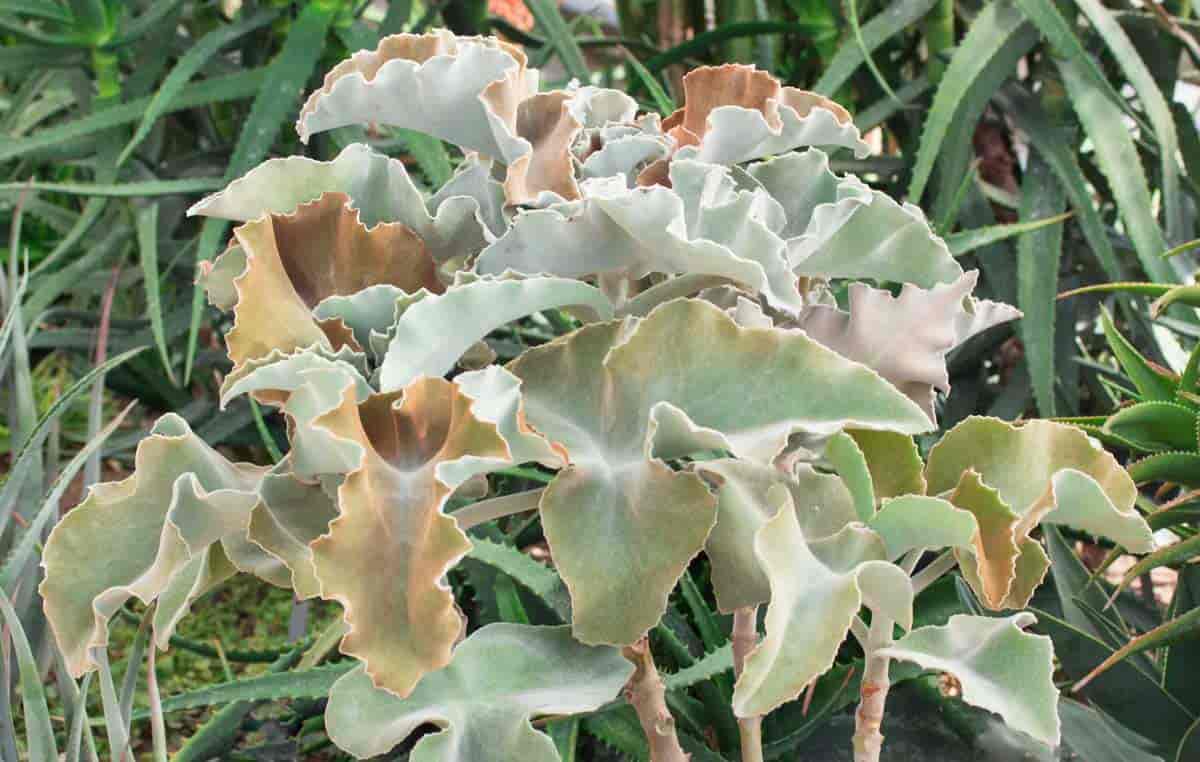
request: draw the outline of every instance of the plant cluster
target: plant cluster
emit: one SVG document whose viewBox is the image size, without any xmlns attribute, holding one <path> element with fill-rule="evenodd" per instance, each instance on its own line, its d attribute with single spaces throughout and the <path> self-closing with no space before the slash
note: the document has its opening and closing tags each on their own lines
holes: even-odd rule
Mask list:
<svg viewBox="0 0 1200 762">
<path fill-rule="evenodd" d="M 1061 524 L 1145 553 L 1154 547 L 1129 474 L 1087 434 L 1061 423 L 970 417 L 948 430 L 923 458 L 912 436 L 936 430 L 936 393 L 948 391 L 947 353 L 976 334 L 1020 315 L 1012 306 L 972 297 L 979 273 L 965 270 L 920 211 L 831 168 L 827 150 L 868 151 L 848 112 L 827 98 L 786 86 L 751 65 L 699 67 L 683 77 L 684 106 L 662 119 L 620 91 L 583 84 L 544 92 L 522 49 L 501 40 L 436 32 L 393 36 L 335 66 L 303 106 L 295 127 L 302 138 L 349 125 L 380 122 L 456 144 L 468 157 L 444 186 L 425 198 L 399 161 L 356 143 L 328 162 L 296 157 L 268 160 L 193 207 L 190 213 L 238 222 L 227 250 L 201 273 L 210 302 L 233 315 L 221 403 L 247 395 L 285 415 L 290 449 L 274 467 L 231 462 L 171 413 L 138 445 L 134 475 L 96 488 L 52 530 L 43 552 L 45 613 L 73 676 L 104 667 L 109 621 L 132 597 L 153 606 L 149 637 L 161 648 L 198 597 L 238 572 L 342 605 L 345 624 L 338 649 L 355 665 L 333 684 L 324 720 L 332 741 L 359 758 L 387 752 L 428 722 L 441 727 L 415 744 L 412 760 L 559 760 L 555 744 L 530 721 L 594 711 L 623 694 L 637 713 L 654 761 L 705 757 L 677 728 L 647 642 L 690 561 L 706 554 L 719 609 L 733 615 L 733 703 L 745 762 L 763 758 L 761 718 L 798 697 L 829 668 L 849 635 L 865 652 L 853 753 L 860 762 L 879 760 L 892 662 L 954 674 L 964 699 L 1050 746 L 1060 740 L 1052 647 L 1029 613 L 957 615 L 942 625 L 914 626 L 913 597 L 955 567 L 989 612 L 1023 610 L 1051 564 L 1035 529 Z M 487 522 L 532 510 L 539 514 L 554 567 L 567 588 L 559 627 L 496 623 L 468 633 L 446 575 L 481 544 Z M 489 340 L 526 315 L 550 314 L 563 334 L 501 361 Z M 525 465 L 546 476 L 540 490 L 500 491 L 492 475 Z"/>
</svg>

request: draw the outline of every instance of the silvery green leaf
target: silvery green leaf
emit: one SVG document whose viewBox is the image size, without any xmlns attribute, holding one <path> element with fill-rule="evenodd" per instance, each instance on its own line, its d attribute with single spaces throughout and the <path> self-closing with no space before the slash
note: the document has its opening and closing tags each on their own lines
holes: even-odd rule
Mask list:
<svg viewBox="0 0 1200 762">
<path fill-rule="evenodd" d="M 715 275 L 723 277 L 765 295 L 771 304 L 796 313 L 803 305 L 794 277 L 786 267 L 783 240 L 774 232 L 785 223 L 782 208 L 763 191 L 739 190 L 728 169 L 695 161 L 675 160 L 669 166 L 672 189 L 660 186 L 629 188 L 622 176 L 581 182 L 584 199 L 518 214 L 509 231 L 481 254 L 477 263 L 478 272 L 496 274 L 508 269 L 524 273 L 548 273 L 565 277 L 612 274 L 638 279 L 650 273 Z"/>
<path fill-rule="evenodd" d="M 653 454 L 682 454 L 690 432 L 696 449 L 708 449 L 716 442 L 739 457 L 771 462 L 795 432 L 826 436 L 845 426 L 916 431 L 931 425 L 920 409 L 874 373 L 827 350 L 798 331 L 740 327 L 719 308 L 699 300 L 677 300 L 658 307 L 647 318 L 589 325 L 553 343 L 527 351 L 508 368 L 523 381 L 526 416 L 532 428 L 562 448 L 570 465 L 559 473 L 544 492 L 540 507 L 546 533 L 559 570 L 572 593 L 575 635 L 590 643 L 632 643 L 659 619 L 669 592 L 690 559 L 702 548 L 715 518 L 716 501 L 695 473 L 673 472 Z M 657 441 L 657 424 L 669 423 L 670 442 Z"/>
<path fill-rule="evenodd" d="M 443 29 L 424 35 L 394 35 L 383 39 L 375 50 L 358 52 L 329 71 L 321 88 L 309 96 L 300 113 L 296 129 L 305 142 L 314 133 L 352 124 L 381 123 L 425 133 L 462 147 L 508 163 L 529 151 L 529 143 L 516 135 L 516 110 L 519 103 L 537 92 L 538 72 L 527 68 L 525 55 L 517 46 L 491 38 L 460 38 Z"/>
<path fill-rule="evenodd" d="M 1023 612 L 1008 618 L 995 618 L 961 615 L 952 616 L 946 626 L 920 628 L 909 633 L 889 647 L 879 651 L 881 655 L 914 662 L 925 668 L 950 673 L 960 682 L 962 700 L 999 714 L 1008 725 L 1052 746 L 1059 743 L 1058 693 L 1053 680 L 1054 669 L 1052 644 L 1049 637 L 1025 633 L 1023 629 L 1037 620 L 1032 614 Z"/>
<path fill-rule="evenodd" d="M 527 315 L 548 309 L 568 307 L 578 308 L 590 321 L 612 318 L 612 305 L 599 289 L 574 279 L 541 276 L 523 277 L 506 273 L 498 277 L 468 275 L 461 277 L 443 293 L 422 295 L 419 299 L 406 300 L 397 307 L 395 324 L 390 331 L 390 339 L 380 369 L 380 389 L 385 392 L 400 388 L 421 376 L 440 377 L 450 370 L 466 350 L 497 328 Z"/>
<path fill-rule="evenodd" d="M 857 519 L 852 498 L 841 479 L 837 475 L 821 473 L 806 464 L 799 464 L 792 475 L 773 466 L 746 460 L 720 459 L 697 463 L 697 471 L 707 479 L 717 482 L 717 521 L 704 547 L 712 567 L 711 576 L 718 608 L 727 614 L 739 608 L 766 603 L 770 597 L 769 581 L 754 552 L 754 538 L 765 523 L 773 517 L 780 506 L 767 498 L 770 488 L 780 484 L 791 493 L 792 503 L 804 537 L 813 540 L 832 536 Z"/>
<path fill-rule="evenodd" d="M 832 666 L 836 653 L 863 604 L 906 628 L 911 627 L 913 590 L 907 573 L 887 560 L 883 541 L 871 531 L 853 523 L 832 537 L 813 542 L 805 538 L 795 511 L 790 508 L 791 495 L 781 487 L 772 487 L 769 497 L 780 506 L 773 517 L 756 532 L 754 550 L 770 583 L 771 595 L 765 618 L 765 637 L 749 655 L 734 690 L 733 709 L 738 717 L 760 716 L 799 696 L 808 684 Z"/>
<path fill-rule="evenodd" d="M 148 603 L 159 599 L 154 618 L 154 635 L 159 647 L 165 647 L 174 627 L 194 599 L 241 568 L 280 584 L 288 584 L 286 569 L 246 539 L 246 528 L 259 484 L 267 468 L 231 463 L 196 436 L 182 418 L 170 413 L 158 420 L 149 436 L 139 444 L 135 458 L 135 474 L 122 481 L 95 485 L 84 502 L 68 513 L 49 535 L 43 556 L 45 578 L 40 587 L 47 615 L 71 673 L 78 676 L 99 666 L 92 651 L 107 645 L 107 622 L 131 596 Z"/>
<path fill-rule="evenodd" d="M 411 695 L 403 699 L 373 686 L 361 667 L 340 678 L 331 691 L 325 719 L 331 739 L 344 750 L 361 759 L 384 754 L 413 734 L 422 724 L 435 724 L 441 730 L 421 737 L 410 753 L 411 762 L 475 762 L 486 759 L 531 762 L 560 762 L 560 757 L 550 737 L 532 728 L 531 719 L 593 711 L 615 697 L 633 672 L 633 665 L 612 648 L 586 646 L 572 640 L 568 627 L 536 627 L 495 622 L 476 631 L 457 648 L 450 665 L 426 676 Z"/>
</svg>

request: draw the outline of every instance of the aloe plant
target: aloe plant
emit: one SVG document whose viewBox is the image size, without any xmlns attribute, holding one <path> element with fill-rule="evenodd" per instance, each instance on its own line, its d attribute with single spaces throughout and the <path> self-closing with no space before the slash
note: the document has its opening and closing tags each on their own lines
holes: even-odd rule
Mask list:
<svg viewBox="0 0 1200 762">
<path fill-rule="evenodd" d="M 1061 523 L 1146 553 L 1153 545 L 1127 473 L 1088 436 L 1063 424 L 970 418 L 950 430 L 922 461 L 912 436 L 936 429 L 936 394 L 948 391 L 947 353 L 978 332 L 1020 315 L 1013 307 L 972 297 L 978 273 L 964 271 L 918 209 L 830 170 L 827 150 L 868 151 L 848 112 L 827 98 L 786 86 L 751 66 L 700 67 L 683 78 L 686 103 L 665 119 L 642 113 L 626 93 L 588 85 L 545 93 L 521 49 L 500 40 L 436 33 L 394 36 L 334 67 L 300 110 L 300 138 L 369 120 L 456 144 L 466 156 L 455 175 L 425 199 L 400 162 L 357 144 L 327 163 L 297 156 L 266 161 L 191 209 L 194 214 L 240 222 L 225 252 L 200 273 L 211 303 L 233 314 L 221 403 L 247 394 L 288 418 L 289 452 L 273 467 L 230 462 L 175 415 L 164 416 L 138 448 L 134 475 L 97 488 L 51 532 L 43 555 L 45 612 L 72 675 L 105 669 L 108 621 L 132 597 L 155 606 L 147 624 L 155 647 L 166 647 L 180 619 L 203 592 L 238 572 L 343 606 L 341 652 L 358 663 L 332 686 L 326 719 L 333 741 L 355 756 L 385 752 L 427 721 L 443 728 L 414 747 L 413 760 L 561 758 L 530 720 L 590 712 L 615 699 L 623 686 L 656 761 L 686 758 L 647 640 L 691 560 L 708 553 L 720 609 L 734 615 L 734 694 L 744 760 L 763 759 L 759 721 L 827 671 L 849 633 L 866 653 L 854 749 L 860 762 L 879 759 L 890 662 L 900 659 L 957 676 L 964 700 L 997 713 L 1011 726 L 1053 746 L 1060 739 L 1051 647 L 1022 610 L 1049 566 L 1035 529 Z M 555 566 L 569 593 L 569 628 L 495 624 L 467 634 L 446 574 L 479 546 L 472 530 L 506 515 L 538 512 Z M 943 626 L 913 627 L 913 597 L 957 564 L 983 606 L 1012 616 L 954 616 Z M 501 363 L 487 340 L 521 317 L 549 312 L 562 333 Z M 544 488 L 494 495 L 487 476 L 527 464 L 544 476 Z"/>
</svg>

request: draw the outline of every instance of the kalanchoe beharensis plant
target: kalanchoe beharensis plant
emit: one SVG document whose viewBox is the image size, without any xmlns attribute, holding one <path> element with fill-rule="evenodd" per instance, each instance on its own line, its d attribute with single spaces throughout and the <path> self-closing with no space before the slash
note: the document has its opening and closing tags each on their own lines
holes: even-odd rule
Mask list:
<svg viewBox="0 0 1200 762">
<path fill-rule="evenodd" d="M 1011 725 L 1053 745 L 1059 736 L 1049 640 L 1023 631 L 1033 616 L 955 616 L 944 626 L 912 629 L 914 595 L 957 564 L 985 607 L 1019 611 L 1046 572 L 1047 558 L 1033 532 L 1040 522 L 1062 522 L 1144 552 L 1152 543 L 1125 472 L 1083 433 L 1058 424 L 969 419 L 949 432 L 922 463 L 911 435 L 935 429 L 935 395 L 948 389 L 945 355 L 971 335 L 1017 316 L 1011 307 L 972 298 L 977 273 L 964 272 L 918 210 L 831 171 L 823 147 L 867 151 L 846 111 L 745 65 L 698 69 L 685 77 L 686 106 L 662 121 L 619 92 L 587 86 L 543 93 L 521 50 L 504 42 L 439 34 L 395 36 L 335 67 L 300 112 L 300 136 L 367 121 L 421 131 L 461 147 L 466 159 L 448 184 L 426 199 L 398 161 L 355 144 L 327 163 L 298 157 L 269 160 L 192 210 L 241 222 L 226 252 L 201 275 L 213 304 L 234 314 L 222 401 L 244 394 L 278 407 L 287 418 L 291 451 L 273 468 L 227 462 L 175 416 L 165 416 L 138 449 L 135 475 L 98 488 L 55 529 L 45 548 L 45 609 L 72 671 L 85 673 L 102 659 L 109 617 L 131 597 L 155 602 L 154 637 L 161 647 L 195 598 L 238 571 L 343 605 L 346 631 L 339 650 L 360 662 L 332 690 L 326 719 L 334 743 L 361 757 L 384 752 L 430 721 L 444 729 L 417 742 L 413 760 L 556 760 L 555 747 L 530 718 L 592 711 L 626 688 L 656 761 L 685 759 L 645 639 L 691 559 L 706 552 L 720 609 L 733 613 L 734 710 L 740 721 L 744 761 L 761 760 L 760 720 L 828 669 L 849 632 L 867 654 L 854 750 L 858 761 L 878 759 L 890 661 L 905 660 L 957 676 L 965 700 L 998 713 Z M 570 599 L 569 628 L 490 625 L 467 636 L 445 575 L 473 548 L 467 529 L 506 515 L 536 510 Z M 540 311 L 562 309 L 582 326 L 500 365 L 481 341 L 507 324 Z M 545 489 L 488 497 L 486 474 L 525 462 L 557 471 Z M 756 611 L 766 605 L 761 639 Z"/>
</svg>

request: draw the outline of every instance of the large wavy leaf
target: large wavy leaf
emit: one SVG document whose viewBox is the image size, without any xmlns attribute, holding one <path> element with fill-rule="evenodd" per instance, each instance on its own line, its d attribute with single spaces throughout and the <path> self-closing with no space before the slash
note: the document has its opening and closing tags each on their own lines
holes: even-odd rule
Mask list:
<svg viewBox="0 0 1200 762">
<path fill-rule="evenodd" d="M 998 713 L 1008 725 L 1052 746 L 1059 743 L 1058 692 L 1053 680 L 1054 665 L 1052 644 L 1047 636 L 1024 633 L 1023 629 L 1037 620 L 1031 613 L 1021 613 L 1006 619 L 960 615 L 952 616 L 946 626 L 918 628 L 881 651 L 881 655 L 914 662 L 925 668 L 951 673 L 959 680 L 963 701 Z"/>
<path fill-rule="evenodd" d="M 390 284 L 408 293 L 423 288 L 437 293 L 443 288 L 437 278 L 436 265 L 415 233 L 404 225 L 386 222 L 369 229 L 360 223 L 357 212 L 347 206 L 345 194 L 327 193 L 314 203 L 301 205 L 293 215 L 270 215 L 234 229 L 236 242 L 202 276 L 216 306 L 234 311 L 234 326 L 225 339 L 235 367 L 278 350 L 288 353 L 320 343 L 335 350 L 344 345 L 360 350 L 348 329 L 338 321 L 318 321 L 312 311 L 328 296 L 353 294 L 371 285 Z"/>
<path fill-rule="evenodd" d="M 701 160 L 723 164 L 735 164 L 807 146 L 849 147 L 862 159 L 871 149 L 862 139 L 849 114 L 843 107 L 820 95 L 790 87 L 784 87 L 769 73 L 747 65 L 727 64 L 693 69 L 683 77 L 685 105 L 664 120 L 663 126 L 681 147 L 695 146 L 695 156 Z"/>
<path fill-rule="evenodd" d="M 331 161 L 319 161 L 300 156 L 270 159 L 229 184 L 225 189 L 198 202 L 187 213 L 246 222 L 268 214 L 288 214 L 330 192 L 346 194 L 352 207 L 359 211 L 362 223 L 369 227 L 382 223 L 399 223 L 414 230 L 436 262 L 475 255 L 487 245 L 496 229 L 496 207 L 503 204 L 503 187 L 479 171 L 479 162 L 466 162 L 453 179 L 428 203 L 413 183 L 402 162 L 375 151 L 365 144 L 350 144 Z"/>
<path fill-rule="evenodd" d="M 869 530 L 854 525 L 819 543 L 805 540 L 787 491 L 774 486 L 769 499 L 780 504 L 776 514 L 757 531 L 753 545 L 770 583 L 771 597 L 765 618 L 766 636 L 748 656 L 735 688 L 732 707 L 738 717 L 760 716 L 799 696 L 807 684 L 830 668 L 852 622 L 863 604 L 907 629 L 911 627 L 913 590 L 907 573 L 887 561 L 883 540 Z"/>
<path fill-rule="evenodd" d="M 139 444 L 135 459 L 135 474 L 122 481 L 96 485 L 83 503 L 69 513 L 51 532 L 42 558 L 46 576 L 40 587 L 46 613 L 68 667 L 75 676 L 99 667 L 93 651 L 107 645 L 107 624 L 112 615 L 132 596 L 146 603 L 157 600 L 153 630 L 157 644 L 164 649 L 177 621 L 197 597 L 238 570 L 251 571 L 279 584 L 288 584 L 286 572 L 278 562 L 246 539 L 246 529 L 265 467 L 231 463 L 194 434 L 183 419 L 171 413 L 158 420 L 150 435 Z"/>
<path fill-rule="evenodd" d="M 591 325 L 546 346 L 530 350 L 509 367 L 524 383 L 527 419 L 536 430 L 563 447 L 570 464 L 549 486 L 540 501 L 544 527 L 561 573 L 572 593 L 575 634 L 586 642 L 631 643 L 657 621 L 665 607 L 667 595 L 690 558 L 701 549 L 714 522 L 716 501 L 695 474 L 672 472 L 661 460 L 715 447 L 766 463 L 781 451 L 793 432 L 821 438 L 847 426 L 916 432 L 929 427 L 928 419 L 913 403 L 868 369 L 839 357 L 798 332 L 740 327 L 718 307 L 696 300 L 677 300 L 657 308 L 645 319 Z"/>
<path fill-rule="evenodd" d="M 332 741 L 360 759 L 384 754 L 414 733 L 421 725 L 432 723 L 442 729 L 418 740 L 409 757 L 415 762 L 471 762 L 484 759 L 559 762 L 560 758 L 550 737 L 535 730 L 530 723 L 533 718 L 591 712 L 615 697 L 634 669 L 616 649 L 581 645 L 572 639 L 568 627 L 537 627 L 496 622 L 477 630 L 457 648 L 453 661 L 442 670 L 429 674 L 405 700 L 375 687 L 361 667 L 338 680 L 331 692 L 325 720 Z"/>
<path fill-rule="evenodd" d="M 380 371 L 380 389 L 385 392 L 401 388 L 421 376 L 441 376 L 450 370 L 468 348 L 494 330 L 512 321 L 533 313 L 554 308 L 579 307 L 584 316 L 591 320 L 612 319 L 612 305 L 600 290 L 578 280 L 550 277 L 478 277 L 461 275 L 443 294 L 432 294 L 422 290 L 399 306 Z"/>
<path fill-rule="evenodd" d="M 810 336 L 846 357 L 871 367 L 921 406 L 931 420 L 935 420 L 934 405 L 937 391 L 948 392 L 950 387 L 945 358 L 949 351 L 982 330 L 1019 317 L 1020 313 L 1009 305 L 969 299 L 979 274 L 971 270 L 952 284 L 935 286 L 928 290 L 906 283 L 898 296 L 857 282 L 849 286 L 849 313 L 824 305 L 815 305 L 805 314 L 801 325 Z"/>
<path fill-rule="evenodd" d="M 772 304 L 795 313 L 803 304 L 784 257 L 785 244 L 776 232 L 784 222 L 780 206 L 762 190 L 740 190 L 729 168 L 692 160 L 674 160 L 669 167 L 670 188 L 659 186 L 629 188 L 622 176 L 583 181 L 583 200 L 520 213 L 509 231 L 480 255 L 476 269 L 482 274 L 498 274 L 506 270 L 529 274 L 546 273 L 567 277 L 607 274 L 637 279 L 651 273 L 678 274 L 692 273 L 720 276 L 764 294 Z"/>
</svg>

